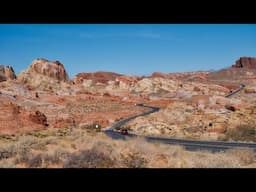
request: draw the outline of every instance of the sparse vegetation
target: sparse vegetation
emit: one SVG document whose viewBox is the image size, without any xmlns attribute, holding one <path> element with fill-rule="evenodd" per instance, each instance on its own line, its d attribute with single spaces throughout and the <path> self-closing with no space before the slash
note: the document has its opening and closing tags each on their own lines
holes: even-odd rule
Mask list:
<svg viewBox="0 0 256 192">
<path fill-rule="evenodd" d="M 82 168 L 80 167 L 87 168 L 104 168 L 113 167 L 115 162 L 108 156 L 101 152 L 93 149 L 89 149 L 91 150 L 84 150 L 77 153 L 72 153 L 64 163 L 64 168 Z"/>
<path fill-rule="evenodd" d="M 188 151 L 180 146 L 163 144 L 156 142 L 149 143 L 142 138 L 129 137 L 122 136 L 128 133 L 134 133 L 140 135 L 171 137 L 204 140 L 249 141 L 256 142 L 255 124 L 245 122 L 255 122 L 255 106 L 256 102 L 253 89 L 255 85 L 255 71 L 228 68 L 217 72 L 209 73 L 202 72 L 162 74 L 139 77 L 121 75 L 117 77 L 100 72 L 90 78 L 91 74 L 77 75 L 71 83 L 66 75 L 60 78 L 62 64 L 57 61 L 49 65 L 48 61 L 40 58 L 34 63 L 43 62 L 42 66 L 36 67 L 31 67 L 20 75 L 17 80 L 4 82 L 0 84 L 1 89 L 0 132 L 6 135 L 0 135 L 0 167 L 65 168 L 174 168 L 193 167 L 197 168 L 214 167 L 220 168 L 235 167 L 256 167 L 255 151 L 247 149 L 233 149 L 228 151 L 214 153 L 207 151 Z M 142 108 L 143 104 L 162 108 L 158 112 L 137 118 L 115 129 L 123 135 L 118 139 L 107 136 L 101 132 L 101 127 L 108 127 L 123 119 L 148 111 L 150 108 Z M 232 84 L 244 83 L 246 83 L 246 89 L 240 93 L 227 98 L 223 97 L 231 90 L 234 91 L 240 86 Z M 232 128 L 240 123 L 238 127 Z M 66 73 L 63 67 L 62 72 Z"/>
<path fill-rule="evenodd" d="M 100 132 L 102 127 L 100 124 L 96 123 L 91 123 L 93 124 L 83 125 L 81 128 L 86 130 L 90 132 L 94 131 L 92 132 L 96 131 L 94 132 Z"/>
<path fill-rule="evenodd" d="M 145 168 L 148 162 L 146 158 L 141 154 L 137 152 L 138 153 L 134 152 L 136 153 L 131 153 L 126 156 L 121 155 L 121 160 L 124 165 L 129 168 L 143 168 L 143 167 Z"/>
<path fill-rule="evenodd" d="M 225 135 L 225 140 L 229 140 L 231 139 L 235 141 L 251 141 L 256 142 L 256 126 L 251 124 L 244 124 L 237 126 L 238 127 L 232 129 L 228 129 Z"/>
<path fill-rule="evenodd" d="M 16 154 L 15 151 L 14 151 L 12 146 L 8 146 L 4 148 L 0 148 L 0 160 L 5 159 L 7 159 L 15 155 Z"/>
<path fill-rule="evenodd" d="M 225 152 L 212 153 L 205 151 L 187 151 L 183 148 L 179 146 L 168 145 L 157 143 L 149 143 L 141 138 L 132 138 L 125 141 L 121 140 L 114 140 L 101 133 L 91 136 L 86 129 L 79 128 L 75 128 L 60 137 L 57 133 L 65 130 L 59 129 L 45 130 L 31 134 L 15 134 L 15 140 L 11 141 L 4 139 L 0 140 L 0 167 L 17 167 L 46 168 L 50 167 L 81 168 L 110 168 L 114 167 L 127 168 L 166 167 L 176 168 L 181 167 L 255 167 L 256 163 L 255 152 L 248 149 L 235 149 Z M 44 136 L 39 136 L 39 133 Z"/>
</svg>

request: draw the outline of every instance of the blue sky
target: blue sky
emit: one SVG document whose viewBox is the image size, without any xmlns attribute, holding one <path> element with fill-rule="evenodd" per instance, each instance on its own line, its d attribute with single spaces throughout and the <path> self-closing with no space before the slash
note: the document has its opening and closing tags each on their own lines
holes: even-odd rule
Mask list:
<svg viewBox="0 0 256 192">
<path fill-rule="evenodd" d="M 17 74 L 28 67 L 35 58 L 45 58 L 53 61 L 58 60 L 62 62 L 71 78 L 79 72 L 110 71 L 127 74 L 144 75 L 148 75 L 153 72 L 158 71 L 167 73 L 202 70 L 219 69 L 227 67 L 234 63 L 241 56 L 256 56 L 256 24 L 148 24 L 0 24 L 0 64 L 9 65 L 13 66 Z"/>
</svg>

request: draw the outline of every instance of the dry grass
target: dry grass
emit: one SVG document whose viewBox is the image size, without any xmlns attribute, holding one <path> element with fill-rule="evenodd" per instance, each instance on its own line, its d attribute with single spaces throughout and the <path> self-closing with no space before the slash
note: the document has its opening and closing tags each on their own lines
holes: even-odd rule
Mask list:
<svg viewBox="0 0 256 192">
<path fill-rule="evenodd" d="M 225 140 L 231 140 L 229 139 L 236 141 L 251 141 L 256 142 L 256 125 L 252 124 L 244 124 L 237 126 L 238 127 L 232 129 L 228 129 L 225 135 Z"/>
<path fill-rule="evenodd" d="M 79 168 L 83 167 L 90 168 L 103 168 L 114 167 L 115 161 L 113 160 L 108 156 L 104 154 L 104 153 L 94 149 L 89 149 L 91 150 L 83 150 L 76 153 L 71 154 L 64 163 L 64 168 Z"/>
<path fill-rule="evenodd" d="M 157 143 L 149 143 L 142 138 L 135 138 L 124 140 L 114 140 L 102 133 L 96 133 L 92 136 L 86 129 L 74 128 L 61 135 L 56 134 L 65 130 L 55 129 L 51 129 L 38 132 L 13 136 L 11 141 L 5 138 L 0 139 L 0 167 L 6 168 L 9 167 L 29 167 L 36 168 L 40 167 L 49 168 L 55 167 L 59 168 L 63 167 L 68 168 L 141 168 L 191 168 L 225 168 L 234 167 L 238 168 L 243 167 L 256 167 L 256 157 L 254 151 L 247 149 L 241 149 L 231 150 L 224 152 L 213 153 L 206 151 L 187 151 L 181 146 L 168 145 Z"/>
</svg>

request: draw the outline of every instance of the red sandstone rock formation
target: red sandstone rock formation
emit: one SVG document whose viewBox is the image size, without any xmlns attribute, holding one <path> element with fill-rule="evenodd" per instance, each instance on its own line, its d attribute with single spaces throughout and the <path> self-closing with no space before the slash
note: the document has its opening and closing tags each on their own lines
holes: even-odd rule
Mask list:
<svg viewBox="0 0 256 192">
<path fill-rule="evenodd" d="M 232 64 L 232 67 L 237 68 L 245 68 L 256 69 L 256 58 L 250 57 L 240 57 L 240 60 L 239 58 L 233 66 Z"/>
</svg>

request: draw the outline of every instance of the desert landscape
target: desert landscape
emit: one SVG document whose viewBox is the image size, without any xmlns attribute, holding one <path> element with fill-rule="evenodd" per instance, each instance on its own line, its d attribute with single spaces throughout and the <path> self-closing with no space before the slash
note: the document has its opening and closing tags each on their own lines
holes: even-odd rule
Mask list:
<svg viewBox="0 0 256 192">
<path fill-rule="evenodd" d="M 38 168 L 182 168 L 193 167 L 197 168 L 214 167 L 220 168 L 235 167 L 256 167 L 256 159 L 255 148 L 232 148 L 215 152 L 208 150 L 189 150 L 182 145 L 166 144 L 159 142 L 149 142 L 143 137 L 173 138 L 200 141 L 234 142 L 256 144 L 256 58 L 250 57 L 240 57 L 228 68 L 212 71 L 200 71 L 177 73 L 169 73 L 155 72 L 148 76 L 139 76 L 100 71 L 90 73 L 81 71 L 72 80 L 69 76 L 62 61 L 52 61 L 42 58 L 37 58 L 24 70 L 17 74 L 11 65 L 0 65 L 0 168 L 25 168 L 29 167 Z M 112 130 L 126 139 L 114 139 L 103 132 L 123 119 L 145 113 L 149 110 L 137 104 L 156 107 L 158 111 L 142 116 L 138 116 L 119 126 Z M 134 138 L 129 136 L 130 134 L 141 136 Z M 124 136 L 122 129 L 127 131 Z M 239 91 L 232 95 L 235 90 Z"/>
</svg>

